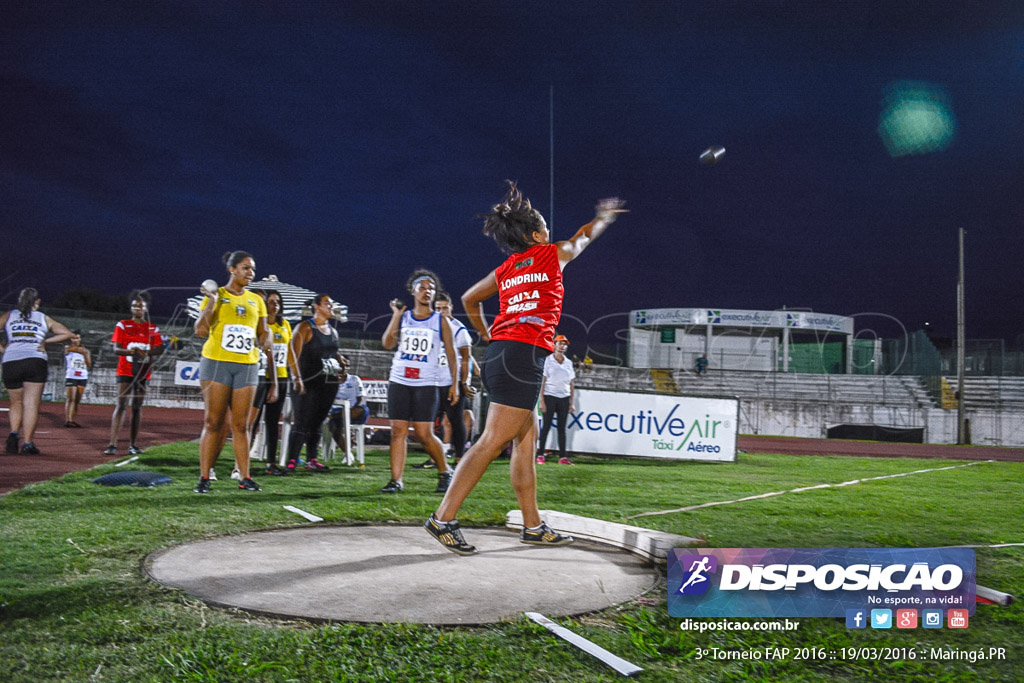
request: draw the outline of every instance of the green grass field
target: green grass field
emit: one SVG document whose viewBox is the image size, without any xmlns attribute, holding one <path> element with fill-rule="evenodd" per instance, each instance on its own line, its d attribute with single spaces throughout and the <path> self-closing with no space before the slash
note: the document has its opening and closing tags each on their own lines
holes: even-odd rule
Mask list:
<svg viewBox="0 0 1024 683">
<path fill-rule="evenodd" d="M 436 506 L 435 473 L 408 470 L 405 494 L 384 497 L 376 492 L 387 480 L 385 453 L 370 452 L 365 470 L 338 468 L 328 475 L 299 474 L 289 478 L 260 477 L 263 493 L 236 492 L 231 481 L 216 482 L 210 497 L 191 494 L 197 475 L 197 445 L 177 444 L 150 449 L 133 468 L 169 474 L 176 483 L 151 489 L 98 487 L 90 480 L 115 469 L 109 465 L 29 487 L 0 498 L 0 679 L 7 681 L 73 680 L 194 681 L 448 680 L 549 681 L 616 680 L 618 674 L 525 619 L 478 628 L 439 628 L 398 624 L 374 626 L 280 621 L 211 608 L 181 592 L 160 587 L 144 578 L 139 566 L 146 555 L 159 548 L 209 536 L 293 526 L 304 522 L 281 507 L 291 503 L 337 524 L 394 521 L 419 524 Z M 1021 681 L 1024 670 L 1024 607 L 979 606 L 968 630 L 848 631 L 840 619 L 804 619 L 796 632 L 686 632 L 667 614 L 663 590 L 654 605 L 632 603 L 560 623 L 644 668 L 640 681 L 797 680 Z M 986 463 L 968 467 L 634 520 L 633 524 L 706 539 L 710 547 L 930 546 L 1024 542 L 1024 463 Z M 580 459 L 576 467 L 545 466 L 539 470 L 541 507 L 620 522 L 630 515 L 798 487 L 955 464 L 948 461 L 742 455 L 735 465 Z M 697 660 L 696 648 L 745 649 L 767 647 L 876 647 L 1007 648 L 1006 661 L 810 661 L 754 662 Z M 515 503 L 507 478 L 507 461 L 495 463 L 459 514 L 464 526 L 499 525 Z M 1017 595 L 1024 585 L 1024 547 L 977 550 L 978 583 Z M 222 478 L 231 468 L 226 456 L 221 459 Z"/>
</svg>

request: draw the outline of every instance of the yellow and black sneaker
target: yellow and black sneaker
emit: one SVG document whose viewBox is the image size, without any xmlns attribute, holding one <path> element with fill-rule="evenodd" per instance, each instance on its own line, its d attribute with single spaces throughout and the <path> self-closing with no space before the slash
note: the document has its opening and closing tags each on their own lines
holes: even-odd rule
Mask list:
<svg viewBox="0 0 1024 683">
<path fill-rule="evenodd" d="M 459 555 L 471 555 L 477 552 L 476 547 L 466 543 L 463 536 L 458 522 L 454 520 L 447 522 L 438 521 L 432 513 L 424 525 L 425 529 L 448 550 Z"/>
<path fill-rule="evenodd" d="M 572 536 L 559 534 L 550 528 L 546 523 L 542 522 L 540 526 L 531 528 L 524 528 L 521 533 L 521 543 L 549 546 L 561 546 L 573 543 L 575 539 Z"/>
<path fill-rule="evenodd" d="M 391 479 L 388 484 L 383 487 L 380 491 L 382 493 L 401 493 L 404 489 L 403 483 L 394 479 Z"/>
</svg>

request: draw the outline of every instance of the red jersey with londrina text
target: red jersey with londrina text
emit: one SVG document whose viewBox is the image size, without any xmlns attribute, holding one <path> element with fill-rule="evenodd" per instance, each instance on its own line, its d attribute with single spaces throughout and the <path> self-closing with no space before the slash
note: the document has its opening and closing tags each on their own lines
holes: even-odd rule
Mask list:
<svg viewBox="0 0 1024 683">
<path fill-rule="evenodd" d="M 492 340 L 508 340 L 532 344 L 553 352 L 555 331 L 560 318 L 564 294 L 561 269 L 559 263 L 557 246 L 552 243 L 534 245 L 523 252 L 512 255 L 495 270 L 501 310 L 491 326 L 490 335 Z"/>
<path fill-rule="evenodd" d="M 123 348 L 132 350 L 137 349 L 148 350 L 163 345 L 162 336 L 157 326 L 147 321 L 137 322 L 131 319 L 126 319 L 117 323 L 112 338 L 112 342 Z M 132 377 L 145 372 L 144 379 L 150 379 L 152 362 L 148 359 L 141 362 L 136 361 L 133 356 L 119 356 L 116 375 Z"/>
</svg>

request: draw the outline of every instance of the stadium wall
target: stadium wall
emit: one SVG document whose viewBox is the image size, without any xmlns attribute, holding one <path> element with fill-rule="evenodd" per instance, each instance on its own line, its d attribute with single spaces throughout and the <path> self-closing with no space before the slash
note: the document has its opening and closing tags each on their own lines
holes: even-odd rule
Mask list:
<svg viewBox="0 0 1024 683">
<path fill-rule="evenodd" d="M 939 408 L 830 404 L 806 402 L 742 400 L 740 404 L 740 433 L 751 434 L 813 438 L 825 438 L 829 427 L 842 424 L 853 425 L 875 425 L 899 428 L 924 428 L 924 443 L 941 444 L 955 444 L 957 440 L 957 412 Z M 1024 447 L 1024 415 L 1010 411 L 968 410 L 973 445 L 985 446 Z"/>
</svg>

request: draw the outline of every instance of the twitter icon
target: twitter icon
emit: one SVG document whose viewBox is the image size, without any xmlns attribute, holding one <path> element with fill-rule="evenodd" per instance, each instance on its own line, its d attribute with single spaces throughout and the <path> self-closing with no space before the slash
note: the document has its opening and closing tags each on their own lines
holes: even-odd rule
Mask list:
<svg viewBox="0 0 1024 683">
<path fill-rule="evenodd" d="M 888 609 L 871 609 L 871 624 L 872 628 L 881 629 L 892 629 L 892 611 Z"/>
</svg>

